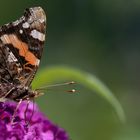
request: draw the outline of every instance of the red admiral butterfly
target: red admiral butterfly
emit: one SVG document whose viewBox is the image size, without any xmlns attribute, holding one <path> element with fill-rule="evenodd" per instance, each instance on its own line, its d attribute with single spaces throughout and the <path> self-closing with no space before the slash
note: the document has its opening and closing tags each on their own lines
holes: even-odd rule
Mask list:
<svg viewBox="0 0 140 140">
<path fill-rule="evenodd" d="M 46 19 L 46 16 L 44 10 L 40 7 L 36 7 L 32 8 L 26 9 L 24 14 L 20 19 L 0 27 L 0 99 L 8 99 L 13 100 L 18 102 L 22 100 L 26 100 L 31 99 L 40 95 L 39 91 L 34 90 L 34 92 L 31 88 L 30 85 L 34 77 L 39 65 L 42 53 L 44 43 L 45 39 Z"/>
</svg>

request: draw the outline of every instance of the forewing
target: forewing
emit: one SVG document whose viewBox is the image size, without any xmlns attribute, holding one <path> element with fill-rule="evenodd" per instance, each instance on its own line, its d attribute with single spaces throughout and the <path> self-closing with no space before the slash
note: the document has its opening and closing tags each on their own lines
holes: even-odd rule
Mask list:
<svg viewBox="0 0 140 140">
<path fill-rule="evenodd" d="M 39 65 L 43 49 L 43 47 L 45 39 L 46 19 L 46 17 L 45 13 L 41 7 L 35 7 L 33 8 L 26 9 L 24 15 L 18 20 L 14 22 L 5 25 L 0 28 L 0 66 L 1 64 L 0 69 L 1 81 L 7 81 L 11 82 L 11 81 L 17 84 L 22 84 L 26 86 L 29 86 L 36 72 Z M 5 76 L 3 76 L 2 72 L 3 73 L 4 73 Z M 4 77 L 8 75 L 8 78 Z"/>
</svg>

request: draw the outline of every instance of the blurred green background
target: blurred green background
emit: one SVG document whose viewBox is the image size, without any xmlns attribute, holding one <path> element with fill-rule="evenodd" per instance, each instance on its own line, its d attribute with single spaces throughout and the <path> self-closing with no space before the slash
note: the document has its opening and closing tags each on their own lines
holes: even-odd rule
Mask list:
<svg viewBox="0 0 140 140">
<path fill-rule="evenodd" d="M 28 7 L 41 6 L 47 13 L 47 37 L 40 69 L 55 65 L 65 65 L 89 72 L 95 75 L 99 78 L 111 89 L 122 105 L 126 115 L 127 120 L 125 124 L 121 123 L 111 105 L 95 93 L 92 92 L 77 83 L 76 88 L 78 93 L 70 95 L 65 92 L 65 87 L 58 92 L 54 88 L 54 91 L 46 92 L 45 96 L 40 97 L 37 101 L 41 108 L 52 121 L 67 130 L 72 140 L 140 140 L 140 93 L 140 71 L 140 26 L 140 0 L 127 0 L 129 1 L 121 0 L 70 0 L 72 1 L 62 0 L 57 1 L 55 0 L 23 0 L 25 1 L 14 0 L 10 1 L 6 0 L 1 0 L 0 7 L 0 23 L 1 25 L 17 19 L 23 14 L 23 10 Z"/>
</svg>

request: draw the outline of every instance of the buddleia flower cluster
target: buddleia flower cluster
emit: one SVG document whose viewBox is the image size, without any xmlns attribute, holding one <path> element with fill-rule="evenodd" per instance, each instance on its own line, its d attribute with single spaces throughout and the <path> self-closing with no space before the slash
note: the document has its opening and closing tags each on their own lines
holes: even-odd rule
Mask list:
<svg viewBox="0 0 140 140">
<path fill-rule="evenodd" d="M 17 103 L 9 101 L 5 101 L 7 102 L 0 102 L 0 140 L 67 140 L 69 139 L 67 133 L 61 128 L 54 124 L 41 112 L 40 112 L 38 107 L 35 103 L 31 103 L 29 105 L 27 109 L 27 102 L 25 101 L 21 103 L 16 112 L 14 111 L 16 110 L 17 104 Z M 11 122 L 14 112 L 15 112 L 15 114 L 13 121 L 14 122 Z M 34 108 L 33 109 L 33 104 L 34 104 Z M 25 121 L 25 116 L 26 115 L 26 119 Z M 26 110 L 26 114 L 25 114 L 25 110 Z M 32 115 L 33 112 L 33 117 Z M 28 121 L 28 126 L 27 124 Z"/>
</svg>

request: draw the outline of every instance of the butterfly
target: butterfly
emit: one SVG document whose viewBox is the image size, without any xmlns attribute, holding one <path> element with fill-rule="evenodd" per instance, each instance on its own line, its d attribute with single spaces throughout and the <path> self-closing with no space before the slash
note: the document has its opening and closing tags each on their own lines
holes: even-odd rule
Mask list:
<svg viewBox="0 0 140 140">
<path fill-rule="evenodd" d="M 20 101 L 33 99 L 41 94 L 37 91 L 31 89 L 31 83 L 34 77 L 39 66 L 40 60 L 42 55 L 43 47 L 45 41 L 46 21 L 46 16 L 44 10 L 40 7 L 34 7 L 25 10 L 24 15 L 17 20 L 13 22 L 7 24 L 0 27 L 0 99 L 7 99 L 12 100 L 18 102 Z"/>
</svg>

